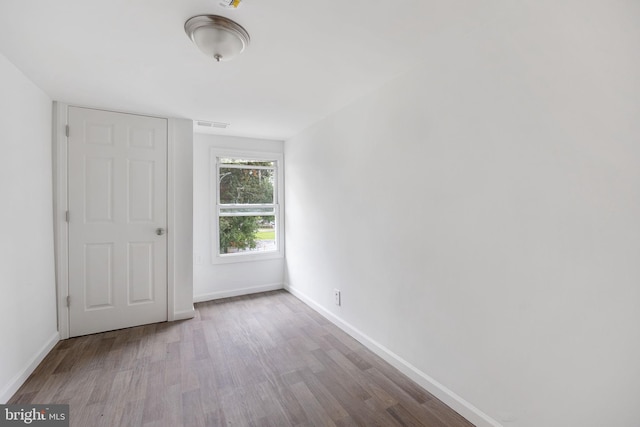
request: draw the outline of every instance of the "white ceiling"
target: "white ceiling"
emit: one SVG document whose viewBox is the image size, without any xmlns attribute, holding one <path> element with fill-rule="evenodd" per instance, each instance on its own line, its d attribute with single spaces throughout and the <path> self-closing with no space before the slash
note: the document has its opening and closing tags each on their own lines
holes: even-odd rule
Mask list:
<svg viewBox="0 0 640 427">
<path fill-rule="evenodd" d="M 295 0 L 244 0 L 236 11 L 218 6 L 219 0 L 1 0 L 0 5 L 0 51 L 53 99 L 74 104 L 149 114 L 231 123 L 229 128 L 215 133 L 276 139 L 286 139 L 359 97 L 409 69 L 428 55 L 430 46 L 454 26 L 474 25 L 481 2 L 454 0 L 353 0 L 349 1 Z M 189 17 L 200 14 L 217 14 L 231 18 L 246 28 L 252 37 L 250 48 L 233 62 L 218 63 L 202 54 L 186 36 L 182 25 Z"/>
</svg>

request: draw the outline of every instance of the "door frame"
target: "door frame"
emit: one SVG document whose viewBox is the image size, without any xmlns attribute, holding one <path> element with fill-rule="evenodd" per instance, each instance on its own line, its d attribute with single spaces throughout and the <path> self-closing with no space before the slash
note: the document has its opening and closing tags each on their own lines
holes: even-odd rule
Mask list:
<svg viewBox="0 0 640 427">
<path fill-rule="evenodd" d="M 194 317 L 189 310 L 181 312 L 176 312 L 175 291 L 176 241 L 174 230 L 176 230 L 175 209 L 176 202 L 175 181 L 175 161 L 174 150 L 176 145 L 174 128 L 176 124 L 174 119 L 169 118 L 129 112 L 122 112 L 71 104 L 67 104 L 55 101 L 53 107 L 53 133 L 52 137 L 53 145 L 53 206 L 56 284 L 58 329 L 61 339 L 67 339 L 70 335 L 69 310 L 67 303 L 67 297 L 69 293 L 69 230 L 66 214 L 68 207 L 68 138 L 66 134 L 68 119 L 68 110 L 70 106 L 75 107 L 161 118 L 167 120 L 167 233 L 167 320 L 171 321 Z"/>
</svg>

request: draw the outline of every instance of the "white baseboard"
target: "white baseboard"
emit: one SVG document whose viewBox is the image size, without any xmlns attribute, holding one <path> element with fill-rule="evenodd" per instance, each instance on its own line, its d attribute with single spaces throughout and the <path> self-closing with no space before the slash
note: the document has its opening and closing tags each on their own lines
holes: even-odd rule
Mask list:
<svg viewBox="0 0 640 427">
<path fill-rule="evenodd" d="M 393 366 L 457 412 L 478 427 L 504 427 L 499 423 L 440 383 L 365 334 L 326 309 L 298 290 L 287 284 L 283 288 L 296 297 L 364 345 L 370 350 Z"/>
<path fill-rule="evenodd" d="M 276 284 L 271 284 L 245 288 L 220 291 L 209 293 L 197 295 L 194 296 L 194 302 L 201 302 L 224 298 L 226 298 L 256 293 L 284 289 L 284 286 L 281 282 Z"/>
<path fill-rule="evenodd" d="M 194 318 L 195 316 L 195 310 L 193 306 L 191 308 L 187 310 L 177 311 L 173 313 L 173 317 L 172 321 L 184 320 Z"/>
<path fill-rule="evenodd" d="M 60 335 L 57 330 L 46 343 L 41 348 L 28 362 L 26 366 L 12 378 L 6 386 L 0 392 L 0 404 L 6 404 L 11 397 L 15 394 L 42 361 L 46 356 L 60 340 Z"/>
</svg>

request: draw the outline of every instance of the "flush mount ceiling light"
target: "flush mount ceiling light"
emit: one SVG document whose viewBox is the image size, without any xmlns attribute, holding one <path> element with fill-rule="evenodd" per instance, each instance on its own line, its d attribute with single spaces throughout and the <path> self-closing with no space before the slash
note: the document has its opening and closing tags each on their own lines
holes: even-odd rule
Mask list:
<svg viewBox="0 0 640 427">
<path fill-rule="evenodd" d="M 185 31 L 189 37 L 204 54 L 213 58 L 217 61 L 228 61 L 243 52 L 245 48 L 249 45 L 250 37 L 247 31 L 241 26 L 235 22 L 225 17 L 214 15 L 199 15 L 193 17 L 186 21 L 185 26 Z"/>
</svg>

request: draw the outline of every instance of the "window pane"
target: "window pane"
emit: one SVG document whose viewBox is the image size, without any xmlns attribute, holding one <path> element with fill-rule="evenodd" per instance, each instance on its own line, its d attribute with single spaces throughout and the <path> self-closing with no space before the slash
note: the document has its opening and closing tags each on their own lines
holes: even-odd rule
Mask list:
<svg viewBox="0 0 640 427">
<path fill-rule="evenodd" d="M 276 243 L 275 216 L 228 216 L 219 218 L 220 248 L 220 254 L 276 251 L 277 247 Z"/>
<path fill-rule="evenodd" d="M 246 165 L 251 166 L 264 166 L 275 167 L 275 161 L 265 161 L 247 160 L 241 159 L 223 158 L 219 158 L 219 162 L 222 164 Z"/>
<path fill-rule="evenodd" d="M 227 168 L 221 165 L 219 173 L 220 204 L 269 204 L 274 203 L 274 188 L 275 170 L 271 169 L 233 168 Z"/>
</svg>

